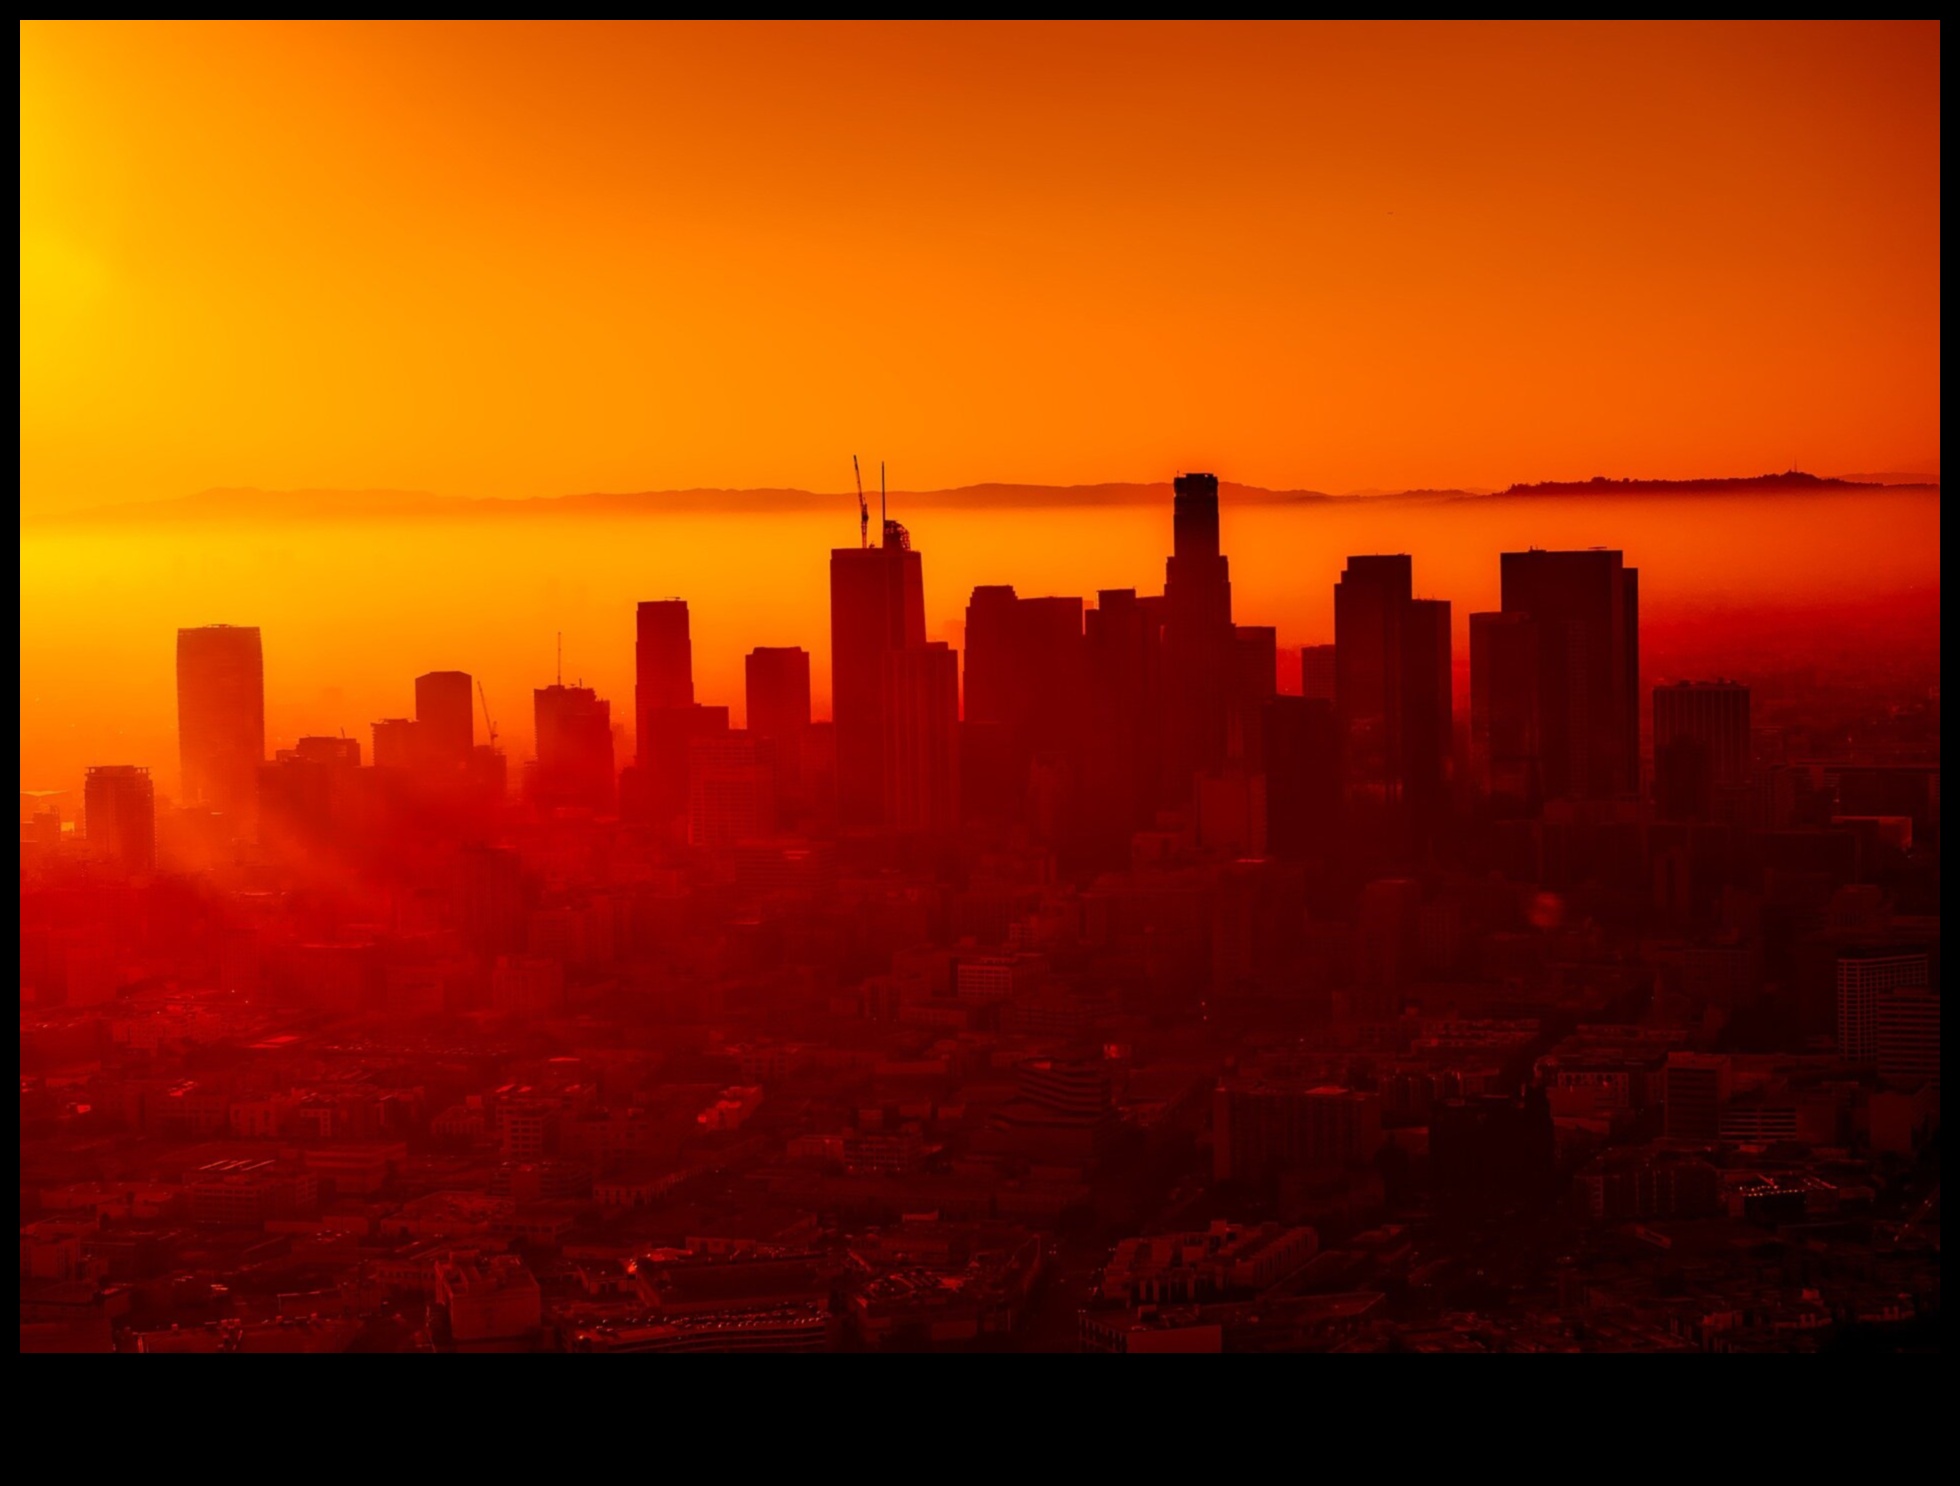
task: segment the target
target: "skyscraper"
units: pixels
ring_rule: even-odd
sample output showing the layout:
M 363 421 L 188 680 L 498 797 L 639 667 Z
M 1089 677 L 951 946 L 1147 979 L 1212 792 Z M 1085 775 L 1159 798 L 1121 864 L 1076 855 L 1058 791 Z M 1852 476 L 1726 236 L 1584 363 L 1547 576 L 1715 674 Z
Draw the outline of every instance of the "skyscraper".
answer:
M 1159 782 L 1162 599 L 1140 599 L 1133 589 L 1100 591 L 1096 609 L 1086 612 L 1084 642 L 1083 819 L 1096 849 L 1108 855 L 1127 854 L 1130 833 L 1150 818 Z
M 803 755 L 812 719 L 810 662 L 808 653 L 800 647 L 756 647 L 745 659 L 747 730 L 768 744 L 774 760 L 775 787 L 779 808 L 796 814 L 806 806 Z
M 1013 821 L 1025 815 L 1029 785 L 1029 758 L 1023 728 L 1027 704 L 1026 679 L 1022 673 L 1020 602 L 1012 585 L 985 585 L 974 588 L 965 613 L 961 747 L 963 811 L 978 819 Z
M 183 803 L 218 811 L 238 820 L 242 831 L 255 810 L 258 771 L 265 754 L 263 663 L 260 632 L 257 628 L 216 625 L 178 630 L 177 679 Z
M 879 547 L 832 550 L 830 566 L 832 662 L 832 695 L 840 819 L 849 826 L 877 825 L 886 818 L 885 753 L 887 738 L 884 690 L 887 655 L 926 644 L 921 554 L 911 550 L 909 536 L 901 524 L 887 520 Z
M 1017 605 L 1018 646 L 1024 701 L 1023 726 L 1030 754 L 1060 758 L 1074 749 L 1082 702 L 1083 599 L 1073 596 L 1042 596 L 1022 598 Z
M 1403 791 L 1417 836 L 1428 836 L 1448 813 L 1450 766 L 1453 749 L 1453 679 L 1451 605 L 1447 600 L 1411 600 L 1404 626 L 1403 661 Z
M 1412 564 L 1409 555 L 1350 556 L 1335 588 L 1336 696 L 1343 732 L 1343 753 L 1349 788 L 1360 801 L 1399 805 L 1403 790 L 1404 635 L 1412 592 Z
M 977 586 L 966 611 L 964 735 L 972 741 L 975 767 L 971 780 L 962 772 L 962 793 L 979 814 L 1018 818 L 1028 806 L 1031 766 L 1039 756 L 1051 782 L 1066 781 L 1073 772 L 1083 716 L 1083 601 L 1076 597 L 1018 597 L 1011 586 Z
M 883 659 L 885 821 L 890 828 L 905 833 L 938 833 L 954 830 L 959 823 L 959 670 L 957 653 L 941 641 L 888 651 Z
M 1234 630 L 1234 660 L 1228 709 L 1227 755 L 1255 773 L 1264 766 L 1264 708 L 1277 692 L 1277 650 L 1276 629 L 1270 626 L 1235 625 Z
M 1347 787 L 1359 805 L 1381 807 L 1397 829 L 1408 828 L 1418 842 L 1431 834 L 1448 809 L 1449 764 L 1452 751 L 1452 646 L 1449 602 L 1412 598 L 1412 561 L 1406 554 L 1351 556 L 1335 589 L 1336 708 L 1340 718 Z
M 648 717 L 651 710 L 686 708 L 694 703 L 689 612 L 684 599 L 639 602 L 636 613 L 635 686 L 636 751 L 640 764 L 650 762 Z
M 1199 770 L 1219 768 L 1226 756 L 1235 646 L 1228 561 L 1220 549 L 1218 479 L 1210 473 L 1180 474 L 1174 482 L 1174 552 L 1167 562 L 1163 626 L 1165 789 L 1173 803 L 1190 799 Z
M 1638 622 L 1638 570 L 1624 566 L 1622 552 L 1602 549 L 1557 552 L 1534 549 L 1500 555 L 1502 611 L 1528 616 L 1535 624 L 1538 660 L 1538 716 L 1543 790 L 1548 799 L 1603 799 L 1633 796 L 1639 789 Z
M 1749 769 L 1751 748 L 1750 691 L 1745 685 L 1723 681 L 1692 683 L 1686 681 L 1653 689 L 1655 796 L 1662 818 L 1684 820 L 1710 818 L 1716 793 L 1745 783 Z
M 614 796 L 614 755 L 609 702 L 599 699 L 593 689 L 558 685 L 534 690 L 536 757 L 532 770 L 531 795 L 542 807 L 574 806 L 603 812 L 611 808 Z
M 1535 811 L 1541 798 L 1538 698 L 1539 679 L 1536 625 L 1528 614 L 1487 612 L 1469 616 L 1471 691 L 1470 766 L 1473 783 L 1499 813 Z
M 636 611 L 635 680 L 635 763 L 631 790 L 624 800 L 629 813 L 646 815 L 670 828 L 688 809 L 689 740 L 703 729 L 703 720 L 695 715 L 689 611 L 684 599 L 640 602 Z
M 84 802 L 87 841 L 95 854 L 125 871 L 144 874 L 155 867 L 155 818 L 153 785 L 147 769 L 126 764 L 88 768 L 85 781 Z
M 474 713 L 476 704 L 472 676 L 459 671 L 437 671 L 416 677 L 415 696 L 418 747 L 428 765 L 449 772 L 468 765 L 474 744 Z
M 811 724 L 811 679 L 809 654 L 800 647 L 756 647 L 744 660 L 748 729 L 765 738 L 778 739 L 794 735 Z
M 977 724 L 1019 725 L 1022 708 L 1022 678 L 1017 675 L 1020 645 L 1019 599 L 1012 585 L 985 585 L 974 588 L 965 613 L 964 721 Z

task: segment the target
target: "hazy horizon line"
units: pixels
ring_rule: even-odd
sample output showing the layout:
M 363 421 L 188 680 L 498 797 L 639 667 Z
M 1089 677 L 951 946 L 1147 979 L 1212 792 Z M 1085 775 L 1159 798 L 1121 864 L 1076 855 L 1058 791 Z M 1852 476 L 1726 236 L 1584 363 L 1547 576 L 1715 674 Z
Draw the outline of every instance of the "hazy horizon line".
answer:
M 390 488 L 216 486 L 179 496 L 21 515 L 22 527 L 239 517 L 282 519 L 358 519 L 538 515 L 650 515 L 670 511 L 743 511 L 815 509 L 855 502 L 854 490 L 814 491 L 796 487 L 692 487 L 491 498 Z M 1415 503 L 1426 504 L 1520 500 L 1735 497 L 1941 490 L 1938 474 L 1890 472 L 1821 477 L 1792 470 L 1756 476 L 1663 478 L 1594 476 L 1590 480 L 1517 482 L 1505 487 L 1422 487 L 1393 490 L 1373 488 L 1337 493 L 1308 489 L 1275 489 L 1221 480 L 1221 502 L 1238 505 Z M 924 508 L 1018 508 L 1140 505 L 1161 501 L 1172 489 L 1169 480 L 1063 484 L 989 481 L 936 489 L 886 491 L 886 500 Z

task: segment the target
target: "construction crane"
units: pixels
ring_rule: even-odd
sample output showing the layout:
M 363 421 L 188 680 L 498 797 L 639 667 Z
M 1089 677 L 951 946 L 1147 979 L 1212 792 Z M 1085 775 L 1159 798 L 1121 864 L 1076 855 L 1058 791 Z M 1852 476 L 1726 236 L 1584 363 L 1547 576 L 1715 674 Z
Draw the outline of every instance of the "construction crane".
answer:
M 860 527 L 861 549 L 868 548 L 868 528 L 869 522 L 868 507 L 863 494 L 861 472 L 856 454 L 853 458 L 854 477 L 856 481 L 858 503 L 860 507 Z
M 476 681 L 480 703 L 484 714 L 490 749 L 495 751 L 497 740 L 497 731 L 489 710 L 482 682 L 479 676 Z

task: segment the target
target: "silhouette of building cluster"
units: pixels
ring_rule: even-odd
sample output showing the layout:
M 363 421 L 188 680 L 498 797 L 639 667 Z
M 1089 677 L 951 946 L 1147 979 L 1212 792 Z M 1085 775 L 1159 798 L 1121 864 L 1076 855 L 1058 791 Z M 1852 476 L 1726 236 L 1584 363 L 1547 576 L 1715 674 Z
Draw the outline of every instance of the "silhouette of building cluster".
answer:
M 1449 599 L 1425 596 L 1410 554 L 1352 554 L 1333 588 L 1333 636 L 1296 648 L 1236 615 L 1215 476 L 1177 477 L 1163 593 L 1030 594 L 988 583 L 966 599 L 962 649 L 928 638 L 926 557 L 897 520 L 830 554 L 829 717 L 816 715 L 810 653 L 784 644 L 747 654 L 742 716 L 697 694 L 687 599 L 639 603 L 630 719 L 576 677 L 534 690 L 530 752 L 516 772 L 473 676 L 443 669 L 414 678 L 412 715 L 266 752 L 266 650 L 255 627 L 180 630 L 176 793 L 139 763 L 89 769 L 79 824 L 22 797 L 22 1351 L 1633 1350 L 1781 1350 L 1937 1344 L 1940 1036 L 1938 710 L 1889 705 L 1883 725 L 1763 711 L 1742 681 L 1662 678 L 1643 710 L 1639 572 L 1611 549 L 1498 553 L 1499 610 L 1467 615 L 1464 669 Z

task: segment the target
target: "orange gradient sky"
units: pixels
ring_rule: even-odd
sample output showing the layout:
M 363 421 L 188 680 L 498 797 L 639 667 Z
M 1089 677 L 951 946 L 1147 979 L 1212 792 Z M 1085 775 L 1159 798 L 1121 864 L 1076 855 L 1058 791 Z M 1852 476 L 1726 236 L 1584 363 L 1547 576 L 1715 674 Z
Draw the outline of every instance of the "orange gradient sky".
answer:
M 1571 477 L 1922 469 L 1940 454 L 1940 35 L 1937 26 L 966 28 L 27 24 L 21 30 L 21 496 L 24 515 L 219 486 L 420 488 L 493 497 L 696 486 L 843 488 L 850 450 L 886 457 L 905 486 L 1146 479 L 1211 466 L 1246 484 L 1343 490 Z

